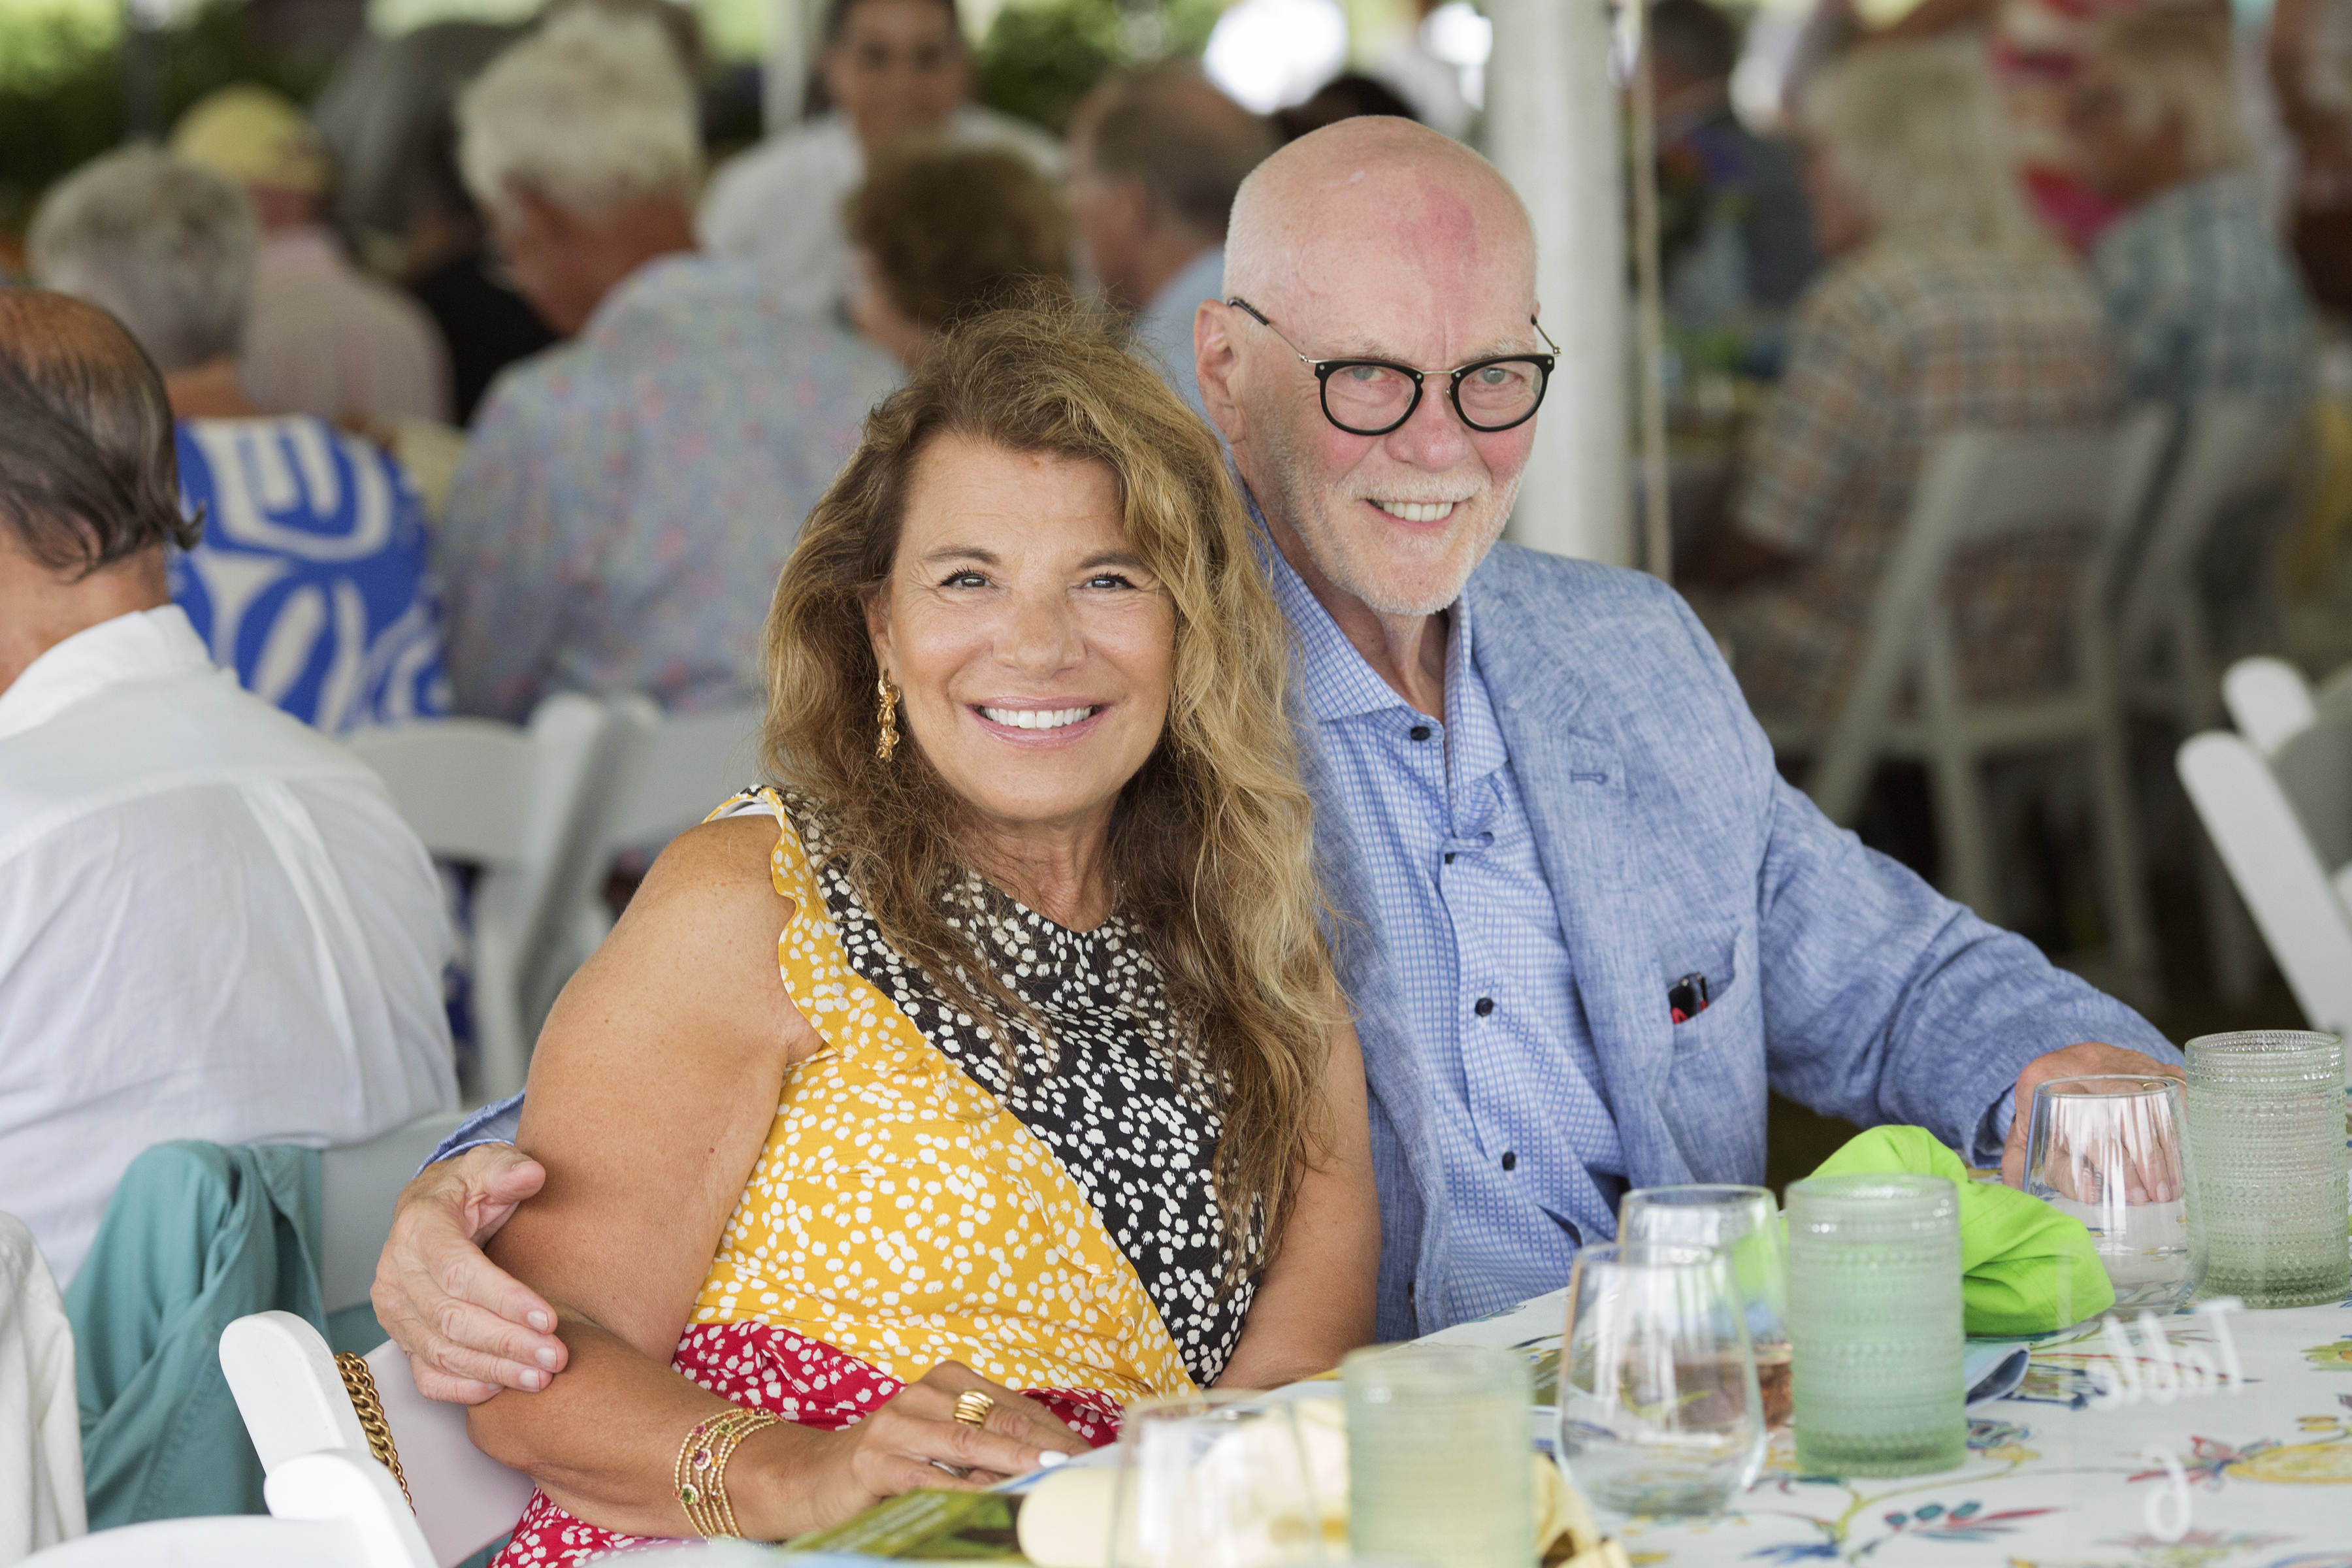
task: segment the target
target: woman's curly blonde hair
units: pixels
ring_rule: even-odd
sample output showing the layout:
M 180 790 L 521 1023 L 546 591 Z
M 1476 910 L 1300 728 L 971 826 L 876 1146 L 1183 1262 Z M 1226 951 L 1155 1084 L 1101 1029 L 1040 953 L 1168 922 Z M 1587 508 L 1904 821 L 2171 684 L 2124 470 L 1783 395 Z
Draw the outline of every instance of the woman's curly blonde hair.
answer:
M 877 762 L 877 679 L 866 607 L 892 573 L 907 498 L 920 449 L 942 435 L 1103 465 L 1117 479 L 1126 542 L 1169 594 L 1174 611 L 1174 680 L 1166 728 L 1157 747 L 1120 794 L 1111 829 L 1110 867 L 1118 904 L 1165 973 L 1171 1009 L 1192 1028 L 1201 1067 L 1221 1089 L 1223 1127 L 1213 1163 L 1234 1278 L 1263 1267 L 1278 1245 L 1300 1168 L 1324 1146 L 1322 1078 L 1339 1005 L 1321 921 L 1327 911 L 1311 866 L 1310 801 L 1299 781 L 1286 699 L 1291 636 L 1254 556 L 1251 526 L 1213 436 L 1152 373 L 1067 303 L 1044 298 L 952 326 L 904 385 L 868 415 L 860 447 L 811 513 L 777 587 L 764 637 L 769 695 L 762 758 L 773 776 L 808 795 L 828 821 L 830 852 L 894 950 L 921 965 L 952 1006 L 990 1021 L 1000 1041 L 1007 1020 L 1036 1021 L 974 952 L 947 895 L 969 872 L 960 843 L 966 808 L 914 745 Z

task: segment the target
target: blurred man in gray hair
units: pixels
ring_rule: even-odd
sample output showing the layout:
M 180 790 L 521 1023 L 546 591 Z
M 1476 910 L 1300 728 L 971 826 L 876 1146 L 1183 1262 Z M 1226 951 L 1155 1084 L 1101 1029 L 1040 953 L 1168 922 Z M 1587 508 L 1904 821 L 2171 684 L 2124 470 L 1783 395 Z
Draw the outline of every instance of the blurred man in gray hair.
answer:
M 1195 68 L 1181 64 L 1106 81 L 1087 95 L 1072 117 L 1069 143 L 1069 191 L 1081 242 L 1106 294 L 1120 308 L 1136 313 L 1135 342 L 1197 413 L 1202 410 L 1194 368 L 1193 321 L 1201 302 L 1221 298 L 1228 214 L 1242 182 L 1277 144 L 1270 124 L 1219 92 Z
M 2283 416 L 2297 413 L 2311 395 L 2315 325 L 2294 267 L 2275 237 L 2252 163 L 2236 80 L 2228 14 L 2190 6 L 2165 6 L 2116 17 L 2106 24 L 2070 104 L 2070 115 L 2087 176 L 2127 209 L 2097 242 L 2093 268 L 2116 337 L 2125 395 L 2185 405 L 2201 395 L 2247 397 Z
M 1872 604 L 1930 444 L 1948 430 L 2042 428 L 2104 418 L 2114 407 L 2113 362 L 2099 306 L 2081 272 L 2033 223 L 2020 195 L 1992 84 L 1974 46 L 1931 42 L 1873 46 L 1828 67 L 1806 93 L 1807 176 L 1818 248 L 1832 263 L 1801 297 L 1791 321 L 1785 374 L 1750 440 L 1730 530 L 1711 566 L 1739 591 L 1714 622 L 1730 637 L 1735 672 L 1759 714 L 1802 727 L 1827 723 L 1853 679 Z M 1960 652 L 1970 689 L 1986 696 L 2031 690 L 2063 665 L 2076 543 L 2034 537 L 1962 555 L 1955 592 L 1969 607 Z
M 360 1142 L 457 1102 L 441 982 L 451 942 L 431 863 L 373 773 L 346 751 L 236 687 L 167 595 L 167 556 L 196 533 L 182 511 L 165 382 L 123 326 L 93 305 L 54 291 L 0 289 L 0 1209 L 23 1217 L 63 1285 L 81 1268 L 112 1191 L 134 1156 L 168 1139 L 322 1145 Z
M 551 690 L 644 691 L 666 707 L 705 709 L 749 700 L 756 689 L 755 654 L 773 582 L 803 516 L 853 447 L 866 409 L 898 380 L 898 364 L 822 314 L 792 309 L 755 263 L 693 254 L 688 206 L 702 168 L 694 96 L 669 41 L 653 20 L 583 6 L 563 11 L 498 58 L 458 99 L 459 164 L 521 292 L 569 342 L 507 369 L 484 398 L 436 547 L 451 616 L 450 665 L 459 710 L 520 721 Z

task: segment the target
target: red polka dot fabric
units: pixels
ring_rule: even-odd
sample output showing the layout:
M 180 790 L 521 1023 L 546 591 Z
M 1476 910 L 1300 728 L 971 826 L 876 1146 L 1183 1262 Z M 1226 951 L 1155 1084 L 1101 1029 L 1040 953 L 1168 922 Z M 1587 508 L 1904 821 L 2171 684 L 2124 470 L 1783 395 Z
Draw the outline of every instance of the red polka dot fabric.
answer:
M 757 1322 L 690 1326 L 673 1358 L 672 1368 L 707 1390 L 742 1406 L 769 1410 L 798 1425 L 832 1432 L 855 1424 L 900 1393 L 905 1384 L 824 1342 Z M 576 1519 L 535 1490 L 509 1542 L 491 1568 L 560 1568 L 641 1546 L 671 1544 L 674 1538 L 646 1538 L 602 1529 Z M 1119 1403 L 1104 1393 L 1077 1390 L 1024 1390 L 1087 1443 L 1098 1447 L 1117 1439 L 1121 1415 Z

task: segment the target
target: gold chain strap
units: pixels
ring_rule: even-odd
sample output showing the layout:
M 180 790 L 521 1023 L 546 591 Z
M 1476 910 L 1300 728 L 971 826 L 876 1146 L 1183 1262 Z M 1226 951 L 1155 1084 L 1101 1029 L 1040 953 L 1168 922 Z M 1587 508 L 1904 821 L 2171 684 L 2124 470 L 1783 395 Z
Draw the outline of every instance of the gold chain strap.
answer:
M 373 1458 L 391 1471 L 413 1513 L 415 1510 L 388 1423 L 382 1407 L 371 1369 L 362 1355 L 346 1352 L 335 1353 L 334 1361 Z

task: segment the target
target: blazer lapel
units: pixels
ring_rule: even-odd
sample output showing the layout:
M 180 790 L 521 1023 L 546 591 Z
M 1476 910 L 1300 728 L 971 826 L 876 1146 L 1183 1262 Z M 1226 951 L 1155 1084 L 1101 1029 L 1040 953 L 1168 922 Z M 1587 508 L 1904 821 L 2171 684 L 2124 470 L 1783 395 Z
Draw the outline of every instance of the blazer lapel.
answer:
M 1622 755 L 1611 741 L 1579 726 L 1585 690 L 1575 671 L 1573 637 L 1559 637 L 1489 573 L 1472 580 L 1479 590 L 1477 654 L 1555 901 L 1608 1099 L 1633 1186 L 1689 1182 L 1690 1170 L 1665 1123 L 1664 1109 L 1673 1047 L 1668 1005 L 1656 974 L 1655 952 Z

